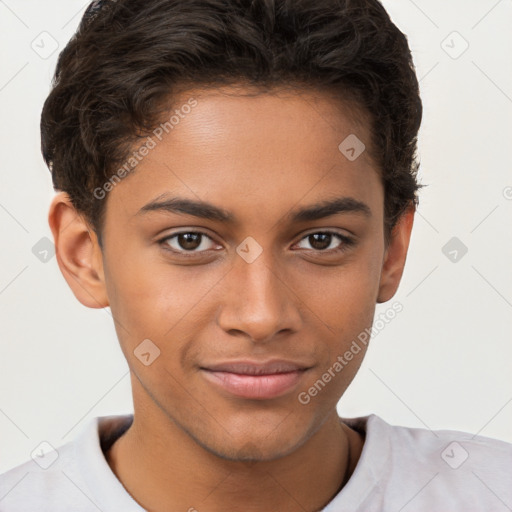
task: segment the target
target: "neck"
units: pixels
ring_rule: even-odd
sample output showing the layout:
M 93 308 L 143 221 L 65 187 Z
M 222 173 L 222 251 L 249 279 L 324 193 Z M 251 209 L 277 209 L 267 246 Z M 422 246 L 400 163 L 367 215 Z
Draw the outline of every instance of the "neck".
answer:
M 225 510 L 251 512 L 274 510 L 293 512 L 315 511 L 323 508 L 342 488 L 354 470 L 362 449 L 363 441 L 360 435 L 341 422 L 335 409 L 318 431 L 296 450 L 288 455 L 271 461 L 255 461 L 247 462 L 222 459 L 201 446 L 179 427 L 162 414 L 158 422 L 151 416 L 135 414 L 133 424 L 113 445 L 105 455 L 112 470 L 135 500 L 144 508 L 156 512 L 171 510 L 220 512 Z

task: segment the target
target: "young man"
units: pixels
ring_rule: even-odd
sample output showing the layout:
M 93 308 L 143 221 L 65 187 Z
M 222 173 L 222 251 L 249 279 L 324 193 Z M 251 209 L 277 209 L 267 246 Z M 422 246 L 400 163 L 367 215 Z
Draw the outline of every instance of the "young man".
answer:
M 26 463 L 0 476 L 0 511 L 293 511 L 498 511 L 512 508 L 512 445 L 460 432 L 393 427 L 375 415 L 341 420 L 335 408 L 362 362 L 369 341 L 363 336 L 372 325 L 376 303 L 389 302 L 398 288 L 405 263 L 417 200 L 416 139 L 423 109 L 406 37 L 395 27 L 377 0 L 108 0 L 91 4 L 76 34 L 60 56 L 53 88 L 42 112 L 42 148 L 57 192 L 48 214 L 60 270 L 79 301 L 87 307 L 111 309 L 121 347 L 130 368 L 135 414 L 94 418 L 74 441 L 59 448 L 57 458 Z

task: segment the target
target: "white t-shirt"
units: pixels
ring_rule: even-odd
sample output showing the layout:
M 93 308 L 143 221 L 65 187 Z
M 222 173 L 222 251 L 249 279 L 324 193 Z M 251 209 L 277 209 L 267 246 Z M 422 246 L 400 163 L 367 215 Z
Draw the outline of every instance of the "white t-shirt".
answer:
M 455 431 L 434 431 L 390 425 L 375 414 L 366 417 L 342 419 L 349 426 L 366 434 L 363 450 L 355 470 L 347 484 L 321 512 L 413 511 L 418 512 L 504 512 L 512 510 L 512 444 L 488 438 Z M 130 426 L 133 415 L 94 417 L 82 430 L 76 439 L 52 451 L 49 445 L 42 445 L 32 453 L 32 459 L 0 475 L 0 512 L 145 512 L 126 490 L 111 470 L 102 451 Z

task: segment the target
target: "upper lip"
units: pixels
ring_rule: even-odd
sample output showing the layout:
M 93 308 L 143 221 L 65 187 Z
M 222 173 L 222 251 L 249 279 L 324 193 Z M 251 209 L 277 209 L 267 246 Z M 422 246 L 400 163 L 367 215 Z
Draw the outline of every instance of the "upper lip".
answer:
M 271 360 L 266 362 L 245 360 L 240 361 L 228 361 L 200 367 L 202 368 L 211 371 L 235 373 L 237 374 L 256 375 L 265 375 L 291 372 L 305 370 L 309 368 L 307 365 L 285 360 Z

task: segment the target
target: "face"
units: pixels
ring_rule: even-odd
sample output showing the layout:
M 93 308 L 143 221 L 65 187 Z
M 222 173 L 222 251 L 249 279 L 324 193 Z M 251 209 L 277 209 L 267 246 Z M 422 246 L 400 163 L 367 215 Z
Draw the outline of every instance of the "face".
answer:
M 166 134 L 151 137 L 155 143 L 133 172 L 112 188 L 108 197 L 103 235 L 102 270 L 105 289 L 121 345 L 131 370 L 135 410 L 160 411 L 210 452 L 229 459 L 274 459 L 296 449 L 321 428 L 358 370 L 365 352 L 364 346 L 339 372 L 331 369 L 362 331 L 371 326 L 376 303 L 383 292 L 386 251 L 383 228 L 384 192 L 376 166 L 366 150 L 354 160 L 337 148 L 351 133 L 369 146 L 368 128 L 360 116 L 327 96 L 311 93 L 278 92 L 248 96 L 226 89 L 188 91 L 178 98 L 176 105 L 193 105 Z M 308 392 L 330 367 L 332 378 L 314 393 Z M 330 201 L 335 207 L 321 210 Z

